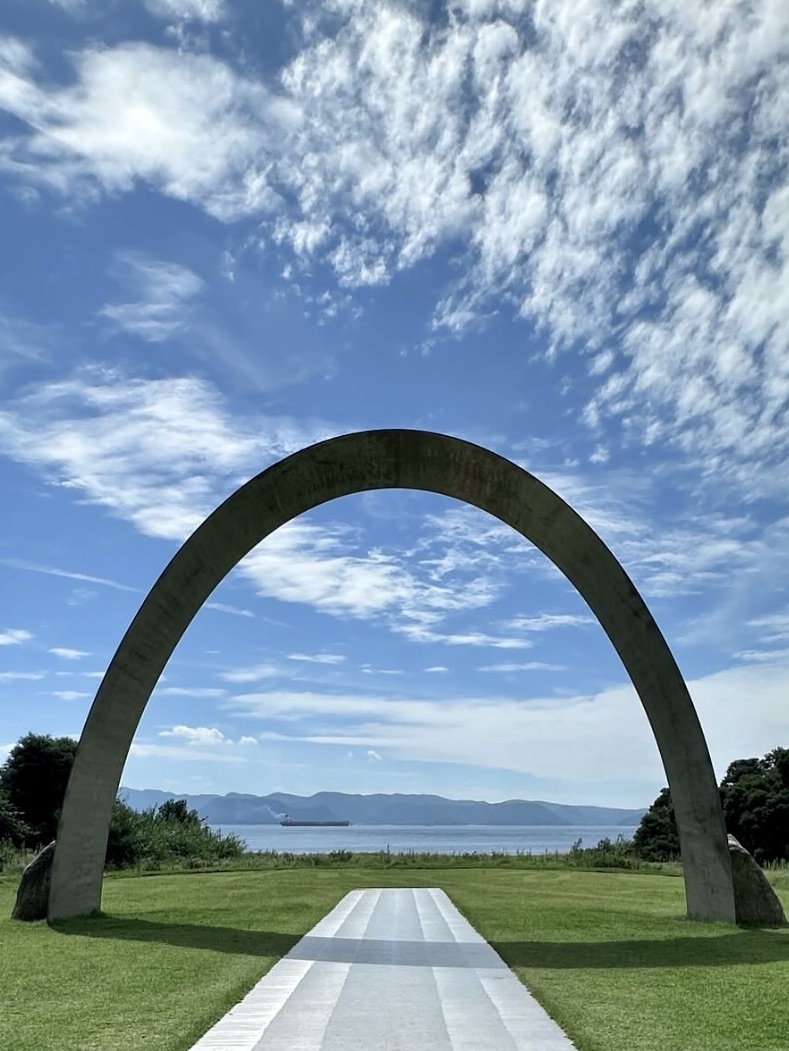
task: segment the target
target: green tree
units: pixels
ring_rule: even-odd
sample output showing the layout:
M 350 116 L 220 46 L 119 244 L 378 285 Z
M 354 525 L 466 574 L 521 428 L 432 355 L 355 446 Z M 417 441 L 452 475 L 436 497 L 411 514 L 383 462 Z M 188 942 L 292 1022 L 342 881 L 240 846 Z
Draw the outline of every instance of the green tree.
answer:
M 760 864 L 789 859 L 789 749 L 777 747 L 761 758 L 738 759 L 732 762 L 720 784 L 721 803 L 727 832 L 733 834 Z M 633 840 L 637 854 L 646 860 L 665 860 L 679 855 L 679 844 L 669 790 L 664 788 L 642 820 Z
M 138 813 L 118 797 L 114 803 L 104 864 L 109 868 L 120 869 L 137 866 L 144 851 L 143 840 L 143 833 Z
M 78 745 L 71 737 L 54 737 L 29 733 L 12 748 L 6 761 L 0 769 L 0 790 L 27 828 L 24 838 L 24 845 L 31 847 L 45 844 L 54 839 L 67 783 Z
M 680 847 L 674 811 L 669 789 L 664 787 L 642 819 L 632 841 L 638 856 L 649 861 L 665 861 L 680 857 Z
M 196 810 L 189 810 L 185 799 L 169 799 L 159 806 L 156 813 L 157 818 L 165 822 L 172 822 L 176 824 L 198 826 L 203 823 Z
M 0 844 L 9 843 L 15 847 L 23 846 L 30 833 L 30 830 L 4 792 L 0 790 Z
M 16 744 L 0 770 L 0 842 L 9 841 L 16 846 L 36 847 L 50 842 L 55 836 L 66 787 L 76 753 L 77 743 L 70 738 L 28 734 Z M 135 811 L 120 799 L 116 799 L 113 808 L 106 857 L 106 865 L 111 868 L 184 863 L 194 866 L 240 856 L 244 851 L 244 844 L 233 835 L 224 835 L 208 827 L 195 810 L 189 810 L 185 800 L 168 800 L 159 807 L 140 812 Z
M 730 765 L 721 783 L 721 799 L 727 830 L 735 836 L 760 864 L 781 860 L 789 861 L 789 749 L 778 747 L 769 752 L 761 759 L 753 758 L 737 760 Z

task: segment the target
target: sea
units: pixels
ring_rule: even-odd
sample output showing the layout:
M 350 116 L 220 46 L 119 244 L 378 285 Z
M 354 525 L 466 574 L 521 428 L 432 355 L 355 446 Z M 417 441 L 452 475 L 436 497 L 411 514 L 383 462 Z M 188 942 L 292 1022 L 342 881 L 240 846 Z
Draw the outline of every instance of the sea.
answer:
M 233 833 L 244 842 L 250 851 L 289 851 L 296 854 L 321 853 L 344 849 L 356 852 L 428 852 L 444 854 L 483 853 L 567 853 L 579 839 L 583 847 L 592 847 L 605 837 L 615 842 L 618 837 L 632 838 L 637 826 L 492 826 L 486 825 L 432 826 L 374 825 L 353 824 L 347 827 L 283 827 L 279 825 L 233 825 L 211 826 L 225 834 Z

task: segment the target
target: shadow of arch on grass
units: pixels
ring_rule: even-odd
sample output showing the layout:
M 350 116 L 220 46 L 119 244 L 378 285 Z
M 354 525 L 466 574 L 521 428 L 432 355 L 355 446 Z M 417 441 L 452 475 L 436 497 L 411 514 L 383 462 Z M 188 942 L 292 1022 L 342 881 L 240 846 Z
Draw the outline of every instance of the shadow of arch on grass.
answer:
M 172 946 L 238 955 L 279 959 L 288 953 L 300 939 L 301 935 L 272 931 L 197 924 L 172 923 L 134 918 L 120 918 L 107 913 L 92 916 L 59 921 L 51 924 L 53 930 L 62 935 L 111 940 L 166 944 Z
M 275 464 L 241 487 L 211 514 L 178 551 L 151 590 L 131 624 L 105 674 L 83 730 L 64 801 L 54 857 L 48 915 L 50 920 L 87 915 L 100 910 L 104 859 L 112 808 L 128 752 L 148 700 L 182 634 L 215 588 L 246 554 L 276 529 L 309 510 L 340 497 L 375 490 L 402 488 L 431 492 L 464 501 L 510 525 L 545 554 L 579 591 L 617 650 L 644 707 L 661 754 L 676 813 L 683 863 L 688 916 L 694 919 L 736 922 L 730 861 L 717 785 L 703 733 L 684 681 L 667 644 L 638 591 L 606 545 L 570 506 L 526 470 L 486 449 L 447 435 L 408 430 L 379 430 L 346 435 L 313 445 Z
M 103 915 L 58 922 L 52 926 L 56 932 L 69 936 L 160 944 L 237 955 L 279 958 L 289 953 L 298 960 L 461 968 L 485 966 L 482 956 L 475 962 L 476 943 L 435 942 L 307 936 L 264 930 L 260 931 L 221 926 L 175 923 Z M 725 929 L 691 936 L 603 941 L 493 941 L 489 943 L 510 967 L 545 969 L 649 969 L 695 967 L 727 967 L 789 961 L 789 933 L 776 930 L 731 930 Z

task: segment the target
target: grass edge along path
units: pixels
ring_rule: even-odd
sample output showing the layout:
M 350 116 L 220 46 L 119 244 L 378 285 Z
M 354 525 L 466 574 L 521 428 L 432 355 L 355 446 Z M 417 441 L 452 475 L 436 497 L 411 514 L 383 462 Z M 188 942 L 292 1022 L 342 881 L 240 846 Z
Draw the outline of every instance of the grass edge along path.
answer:
M 53 930 L 42 924 L 19 924 L 8 920 L 17 880 L 0 880 L 0 1047 L 23 1051 L 184 1051 L 252 987 L 288 948 L 352 888 L 368 886 L 440 886 L 502 956 L 583 1051 L 789 1051 L 789 931 L 743 931 L 719 924 L 696 924 L 685 921 L 682 880 L 669 875 L 571 870 L 519 870 L 448 867 L 371 870 L 352 866 L 111 878 L 105 882 L 105 917 L 66 923 Z

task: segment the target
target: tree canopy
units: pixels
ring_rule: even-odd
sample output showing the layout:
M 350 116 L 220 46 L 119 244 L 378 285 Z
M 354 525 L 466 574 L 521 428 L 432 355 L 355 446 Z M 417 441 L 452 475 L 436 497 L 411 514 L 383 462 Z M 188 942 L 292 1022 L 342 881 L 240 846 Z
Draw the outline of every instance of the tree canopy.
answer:
M 789 749 L 778 747 L 769 752 L 762 758 L 737 760 L 730 765 L 721 783 L 721 797 L 727 831 L 733 834 L 760 864 L 780 860 L 789 860 Z
M 54 839 L 70 772 L 76 755 L 77 743 L 69 737 L 54 737 L 30 733 L 19 740 L 0 769 L 0 844 L 9 843 L 14 847 L 34 848 L 46 845 Z M 243 843 L 233 835 L 225 835 L 208 827 L 197 812 L 189 809 L 184 799 L 167 800 L 159 807 L 138 813 L 118 798 L 114 805 L 105 864 L 112 869 L 142 865 L 153 866 L 165 864 L 207 864 L 243 854 Z
M 761 758 L 737 759 L 730 764 L 720 784 L 721 802 L 727 831 L 735 836 L 760 864 L 782 860 L 789 861 L 789 749 L 777 747 Z M 634 845 L 638 854 L 646 860 L 663 861 L 679 856 L 679 844 L 673 806 L 668 788 L 664 788 L 642 819 L 634 837 Z
M 22 819 L 17 809 L 13 806 L 4 792 L 0 789 L 0 843 L 9 842 L 15 847 L 23 846 L 30 833 L 30 829 Z
M 633 840 L 635 849 L 639 856 L 648 861 L 664 861 L 680 857 L 680 847 L 674 809 L 668 787 L 664 788 L 642 818 Z
M 67 784 L 78 743 L 69 737 L 55 737 L 30 733 L 21 739 L 12 749 L 7 759 L 0 769 L 0 795 L 4 795 L 8 804 L 21 820 L 25 827 L 21 835 L 6 837 L 14 841 L 21 839 L 26 847 L 42 846 L 54 840 Z

